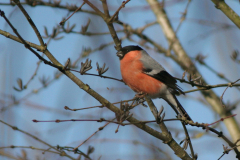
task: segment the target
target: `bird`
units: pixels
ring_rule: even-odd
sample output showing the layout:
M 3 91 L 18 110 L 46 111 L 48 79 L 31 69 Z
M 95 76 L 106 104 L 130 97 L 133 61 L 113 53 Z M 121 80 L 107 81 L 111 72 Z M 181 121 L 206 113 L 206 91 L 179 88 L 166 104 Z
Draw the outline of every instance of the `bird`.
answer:
M 192 120 L 188 114 L 182 106 L 176 97 L 176 95 L 183 94 L 185 93 L 182 90 L 177 84 L 177 80 L 171 75 L 155 60 L 143 49 L 137 45 L 129 45 L 120 49 L 116 54 L 119 58 L 120 62 L 120 68 L 123 81 L 134 91 L 139 94 L 145 94 L 153 99 L 157 98 L 161 98 L 167 102 L 173 109 L 176 113 L 182 117 L 186 117 L 186 119 L 192 121 Z

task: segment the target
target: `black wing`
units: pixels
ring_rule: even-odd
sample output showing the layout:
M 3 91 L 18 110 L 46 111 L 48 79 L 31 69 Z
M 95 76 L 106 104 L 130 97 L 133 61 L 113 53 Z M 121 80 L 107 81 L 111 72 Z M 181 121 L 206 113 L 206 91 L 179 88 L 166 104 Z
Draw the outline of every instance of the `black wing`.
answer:
M 163 70 L 156 74 L 150 74 L 149 72 L 153 71 L 150 69 L 144 69 L 144 73 L 162 82 L 166 85 L 167 85 L 170 90 L 171 93 L 174 94 L 180 95 L 178 94 L 182 93 L 180 94 L 185 94 L 182 90 L 177 84 L 177 80 L 167 72 L 168 71 Z

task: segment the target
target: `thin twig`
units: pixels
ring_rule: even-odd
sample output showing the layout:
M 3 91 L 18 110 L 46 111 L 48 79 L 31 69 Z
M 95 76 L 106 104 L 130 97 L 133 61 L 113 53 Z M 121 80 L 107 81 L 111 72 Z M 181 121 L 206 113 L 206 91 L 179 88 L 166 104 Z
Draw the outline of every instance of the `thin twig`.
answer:
M 188 0 L 188 2 L 186 6 L 185 10 L 182 14 L 180 21 L 180 22 L 177 27 L 175 31 L 174 32 L 175 36 L 174 39 L 171 40 L 169 44 L 168 50 L 168 54 L 171 55 L 171 53 L 172 47 L 175 42 L 177 38 L 176 36 L 178 31 L 179 31 L 180 28 L 183 22 L 186 18 L 189 5 L 191 1 L 192 0 Z
M 5 15 L 3 11 L 0 10 L 0 15 L 2 16 L 12 29 L 13 31 L 18 37 L 27 49 L 28 49 L 33 53 L 41 60 L 46 64 L 59 69 L 61 70 L 63 68 L 59 66 L 54 64 L 49 61 L 48 61 L 41 56 L 34 50 L 30 47 L 30 46 L 22 37 L 11 23 Z M 44 50 L 43 48 L 42 51 Z
M 43 50 L 45 49 L 45 45 L 43 41 L 42 37 L 36 26 L 31 18 L 21 4 L 19 0 L 13 0 L 22 12 L 28 21 L 31 26 L 35 32 L 35 34 L 36 34 L 41 45 Z
M 111 122 L 106 123 L 104 126 L 101 127 L 90 136 L 79 145 L 72 150 L 75 150 L 79 148 L 79 147 L 85 143 L 92 137 L 100 131 L 104 129 L 105 127 L 111 123 Z M 116 118 L 112 119 L 113 122 L 114 119 Z
M 193 0 L 188 0 L 188 2 L 184 11 L 182 14 L 181 18 L 180 19 L 180 23 L 178 25 L 176 31 L 175 29 L 175 33 L 176 35 L 179 30 L 183 22 L 186 18 L 188 9 L 190 5 L 190 4 L 192 1 Z
M 105 107 L 102 105 L 98 105 L 100 106 L 93 106 L 84 108 L 74 109 L 70 109 L 69 107 L 65 106 L 64 109 L 74 111 L 82 110 L 96 108 L 101 108 Z M 118 104 L 124 102 L 128 102 L 133 101 L 134 103 L 136 99 L 134 97 L 133 99 L 127 100 L 125 100 L 117 102 L 111 103 L 114 104 Z
M 59 24 L 62 25 L 69 19 L 78 11 L 80 10 L 85 3 L 84 1 L 81 6 L 74 11 L 67 19 L 61 21 Z
M 222 121 L 223 121 L 228 118 L 236 116 L 238 114 L 233 114 L 235 115 L 232 115 L 222 118 L 221 119 L 210 124 L 208 124 L 208 126 L 213 125 Z
M 87 0 L 82 0 L 89 5 L 97 14 L 103 18 L 106 16 L 96 7 L 90 2 Z
M 111 77 L 100 75 L 96 74 L 84 73 L 84 75 L 98 76 L 98 77 L 110 79 L 115 80 L 121 82 L 123 82 L 123 80 L 118 79 Z M 81 73 L 79 71 L 72 69 L 66 69 L 74 72 L 76 72 Z
M 187 129 L 184 122 L 181 122 L 184 129 L 185 134 L 187 143 L 189 144 L 190 149 L 192 157 L 194 160 L 197 159 L 195 157 L 194 150 L 192 145 L 191 138 L 190 137 Z
M 124 5 L 130 1 L 131 0 L 126 0 L 128 1 L 123 1 L 121 5 L 118 9 L 113 15 L 108 22 L 112 22 L 114 19 L 117 14 L 118 16 L 119 11 L 126 6 Z
M 65 156 L 73 160 L 75 159 L 63 151 L 59 151 L 58 149 L 42 140 L 35 136 L 27 132 L 22 130 L 15 126 L 13 126 L 1 120 L 0 121 L 0 122 L 10 127 L 14 130 L 18 131 L 30 137 L 31 137 L 36 140 L 46 145 L 55 150 L 61 154 L 63 156 Z
M 224 74 L 218 72 L 211 67 L 202 60 L 199 61 L 196 57 L 196 59 L 199 63 L 200 64 L 204 66 L 211 71 L 216 74 L 219 78 L 223 79 L 228 82 L 232 83 L 231 80 L 230 80 L 224 76 Z M 240 90 L 240 88 L 235 88 L 239 90 Z
M 229 87 L 231 87 L 240 80 L 239 78 L 238 80 L 237 80 L 234 82 L 229 83 L 227 87 L 224 91 L 220 98 L 220 100 L 221 104 L 225 107 L 222 101 L 223 99 L 224 94 Z

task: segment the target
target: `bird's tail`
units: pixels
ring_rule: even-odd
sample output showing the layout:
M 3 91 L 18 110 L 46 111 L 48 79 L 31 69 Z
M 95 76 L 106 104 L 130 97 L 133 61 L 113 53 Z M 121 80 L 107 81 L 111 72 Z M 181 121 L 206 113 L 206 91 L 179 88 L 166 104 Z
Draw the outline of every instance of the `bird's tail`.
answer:
M 175 95 L 172 95 L 174 99 L 176 102 L 177 106 L 173 105 L 173 103 L 172 103 L 168 101 L 167 101 L 169 105 L 173 108 L 176 113 L 181 115 L 182 116 L 188 118 L 186 119 L 192 121 L 192 120 L 188 114 L 182 106 L 178 100 Z

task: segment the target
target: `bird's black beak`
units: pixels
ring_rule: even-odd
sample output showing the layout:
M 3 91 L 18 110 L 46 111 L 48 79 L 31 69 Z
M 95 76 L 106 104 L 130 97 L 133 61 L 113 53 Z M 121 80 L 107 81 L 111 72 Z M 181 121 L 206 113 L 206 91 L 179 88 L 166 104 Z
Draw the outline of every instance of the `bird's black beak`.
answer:
M 119 57 L 120 61 L 124 56 L 124 55 L 122 51 L 119 51 L 115 54 Z

